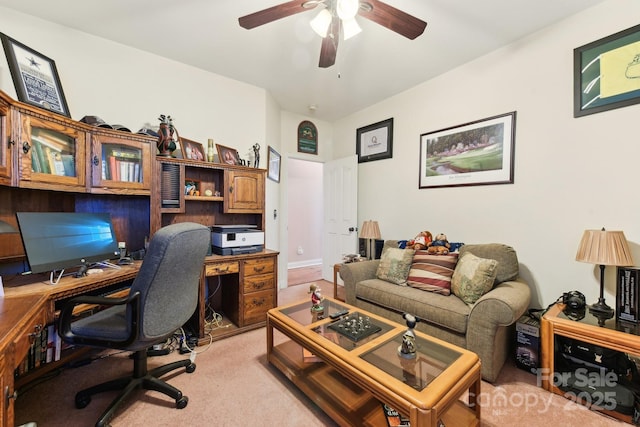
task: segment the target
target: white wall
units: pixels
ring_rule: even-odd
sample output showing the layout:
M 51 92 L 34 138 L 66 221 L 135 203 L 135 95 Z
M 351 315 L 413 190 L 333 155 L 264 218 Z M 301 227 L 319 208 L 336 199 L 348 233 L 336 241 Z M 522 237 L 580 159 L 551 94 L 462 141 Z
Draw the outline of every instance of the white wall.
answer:
M 637 127 L 640 105 L 573 119 L 573 49 L 637 24 L 640 13 L 640 2 L 633 0 L 611 0 L 492 53 L 346 118 L 334 124 L 335 157 L 343 157 L 353 153 L 354 129 L 390 117 L 394 118 L 393 158 L 361 164 L 359 168 L 359 219 L 376 218 L 380 223 L 383 239 L 410 238 L 422 230 L 446 233 L 450 240 L 469 243 L 502 242 L 513 246 L 517 251 L 521 265 L 521 273 L 533 287 L 533 306 L 547 306 L 565 291 L 579 289 L 587 296 L 588 302 L 596 302 L 599 285 L 599 273 L 594 266 L 574 261 L 577 247 L 584 229 L 603 228 L 623 230 L 631 245 L 636 263 L 640 266 L 640 199 L 634 193 L 640 155 Z M 510 185 L 418 189 L 418 163 L 420 134 L 511 111 L 517 111 L 515 146 L 515 183 Z M 611 306 L 615 303 L 615 267 L 608 267 L 606 277 L 606 297 Z

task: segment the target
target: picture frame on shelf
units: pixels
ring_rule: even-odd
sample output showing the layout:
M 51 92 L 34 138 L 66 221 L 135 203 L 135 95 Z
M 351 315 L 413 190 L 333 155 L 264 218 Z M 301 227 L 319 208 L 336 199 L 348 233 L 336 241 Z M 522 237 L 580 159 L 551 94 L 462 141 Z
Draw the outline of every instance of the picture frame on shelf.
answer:
M 223 164 L 235 165 L 239 165 L 240 163 L 238 158 L 238 154 L 236 149 L 218 144 L 216 144 L 216 148 L 218 153 L 219 162 Z
M 67 103 L 60 80 L 55 61 L 5 34 L 0 33 L 1 39 L 11 75 L 19 101 L 63 115 L 67 117 L 71 117 Z
M 273 181 L 280 183 L 281 160 L 281 156 L 273 147 L 269 146 L 268 149 L 268 157 L 267 161 L 268 165 L 268 172 L 267 177 Z
M 420 135 L 419 182 L 419 189 L 430 188 L 514 183 L 514 169 L 515 127 L 516 111 L 426 133 Z
M 366 126 L 357 129 L 356 144 L 356 151 L 358 158 L 358 163 L 366 162 L 390 158 L 392 158 L 393 138 L 393 117 L 385 120 Z
M 574 117 L 579 117 L 640 103 L 640 24 L 574 49 Z
M 206 161 L 206 156 L 203 144 L 181 137 L 182 146 L 184 158 L 185 159 L 200 161 Z

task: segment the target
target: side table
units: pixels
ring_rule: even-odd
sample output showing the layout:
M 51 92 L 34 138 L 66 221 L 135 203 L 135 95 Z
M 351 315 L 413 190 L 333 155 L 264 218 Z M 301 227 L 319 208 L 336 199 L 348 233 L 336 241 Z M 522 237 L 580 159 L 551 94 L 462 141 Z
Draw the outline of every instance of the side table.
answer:
M 344 298 L 338 296 L 338 274 L 340 270 L 340 268 L 342 264 L 338 263 L 333 265 L 333 298 L 340 301 L 344 302 Z
M 599 324 L 598 319 L 586 310 L 583 318 L 571 318 L 564 313 L 565 304 L 555 303 L 544 315 L 541 320 L 541 361 L 538 379 L 544 389 L 584 404 L 599 402 L 587 402 L 572 393 L 561 390 L 558 381 L 562 381 L 563 376 L 556 373 L 555 367 L 556 341 L 556 336 L 561 336 L 629 354 L 640 358 L 640 329 L 638 325 L 618 322 L 615 318 L 606 320 L 603 324 Z M 612 410 L 593 408 L 615 418 L 632 424 L 632 417 Z

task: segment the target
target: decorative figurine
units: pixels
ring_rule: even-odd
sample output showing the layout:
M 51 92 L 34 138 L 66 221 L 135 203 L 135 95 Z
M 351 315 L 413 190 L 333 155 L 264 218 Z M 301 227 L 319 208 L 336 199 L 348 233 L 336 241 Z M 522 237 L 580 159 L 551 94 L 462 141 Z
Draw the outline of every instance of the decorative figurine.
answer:
M 415 341 L 416 337 L 415 334 L 414 329 L 417 323 L 420 319 L 408 313 L 404 313 L 403 317 L 406 321 L 408 329 L 402 336 L 402 344 L 398 348 L 398 355 L 404 358 L 408 359 L 412 359 L 416 357 L 416 351 L 417 349 Z
M 160 115 L 159 119 L 161 123 L 158 133 L 158 139 L 157 146 L 159 153 L 159 155 L 167 157 L 173 157 L 172 152 L 176 150 L 177 146 L 174 137 L 174 132 L 177 136 L 177 131 L 174 127 L 170 116 Z
M 324 307 L 321 304 L 324 299 L 321 294 L 321 290 L 315 283 L 311 283 L 309 292 L 311 295 L 311 301 L 312 305 L 311 307 L 311 311 L 320 312 L 324 311 Z
M 254 168 L 259 168 L 260 152 L 259 154 L 260 147 L 261 146 L 257 143 L 252 146 L 254 153 Z

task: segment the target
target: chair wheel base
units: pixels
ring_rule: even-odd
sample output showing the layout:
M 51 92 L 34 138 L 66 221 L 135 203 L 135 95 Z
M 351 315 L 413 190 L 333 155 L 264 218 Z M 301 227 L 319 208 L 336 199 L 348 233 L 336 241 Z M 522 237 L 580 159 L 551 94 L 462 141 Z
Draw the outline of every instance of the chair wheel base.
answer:
M 176 400 L 176 408 L 179 409 L 184 409 L 187 405 L 189 400 L 187 396 L 182 396 L 182 397 Z
M 188 365 L 187 364 L 186 369 L 185 367 L 187 373 L 193 373 L 196 369 L 196 364 L 194 363 L 192 363 Z
M 78 409 L 82 409 L 89 405 L 91 401 L 91 396 L 85 393 L 80 392 L 76 394 L 75 399 L 75 407 Z

